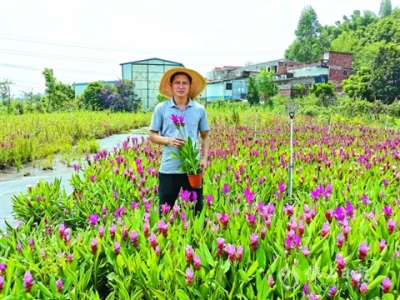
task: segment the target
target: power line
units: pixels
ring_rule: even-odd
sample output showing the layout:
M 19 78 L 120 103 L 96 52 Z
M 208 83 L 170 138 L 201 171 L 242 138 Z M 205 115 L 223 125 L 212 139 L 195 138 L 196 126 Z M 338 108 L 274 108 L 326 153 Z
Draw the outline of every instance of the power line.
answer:
M 97 74 L 95 75 L 115 75 L 115 73 L 107 72 L 102 72 L 79 70 L 64 69 L 52 68 L 55 71 L 60 71 L 74 73 Z M 25 66 L 9 64 L 0 63 L 0 67 L 1 66 L 9 68 L 23 69 L 32 70 L 43 70 L 43 68 L 41 68 L 30 66 Z
M 269 53 L 273 53 L 277 51 L 264 51 L 266 50 L 258 51 L 251 51 L 247 52 L 241 51 L 223 51 L 219 52 L 213 51 L 182 51 L 176 50 L 154 49 L 144 49 L 122 48 L 117 48 L 107 47 L 96 45 L 88 45 L 69 43 L 65 43 L 50 41 L 39 39 L 34 40 L 29 38 L 23 37 L 18 38 L 5 36 L 0 36 L 0 39 L 17 41 L 22 42 L 27 42 L 37 44 L 50 45 L 77 48 L 110 51 L 119 52 L 140 53 L 157 52 L 171 54 L 197 55 L 211 56 L 222 55 L 265 55 Z
M 115 64 L 119 63 L 117 61 L 101 59 L 97 59 L 86 57 L 74 57 L 63 55 L 58 55 L 42 53 L 38 53 L 19 51 L 18 50 L 2 49 L 0 47 L 0 52 L 16 55 L 32 56 L 37 57 L 54 58 L 66 60 L 71 60 L 84 61 L 100 63 L 110 63 Z

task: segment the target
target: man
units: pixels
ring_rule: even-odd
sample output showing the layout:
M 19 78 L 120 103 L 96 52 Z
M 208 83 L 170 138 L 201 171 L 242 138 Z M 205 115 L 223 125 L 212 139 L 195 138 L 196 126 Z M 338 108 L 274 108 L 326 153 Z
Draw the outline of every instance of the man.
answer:
M 185 139 L 178 136 L 178 131 L 171 119 L 172 115 L 184 116 L 186 122 L 185 126 L 188 133 L 192 140 L 197 141 L 200 133 L 201 139 L 201 150 L 202 158 L 200 165 L 203 171 L 206 169 L 210 144 L 210 139 L 209 134 L 210 130 L 205 109 L 201 104 L 193 101 L 206 87 L 206 82 L 203 76 L 193 70 L 185 68 L 176 68 L 166 71 L 160 82 L 159 90 L 160 94 L 168 98 L 168 100 L 158 104 L 155 108 L 150 126 L 150 141 L 163 146 L 161 165 L 159 171 L 159 180 L 158 193 L 160 204 L 160 215 L 162 205 L 167 204 L 172 208 L 178 196 L 181 189 L 197 193 L 197 201 L 195 207 L 195 213 L 201 212 L 203 205 L 203 187 L 194 189 L 190 186 L 187 175 L 178 169 L 180 161 L 171 157 L 172 152 L 178 154 L 178 148 L 182 147 L 185 143 Z

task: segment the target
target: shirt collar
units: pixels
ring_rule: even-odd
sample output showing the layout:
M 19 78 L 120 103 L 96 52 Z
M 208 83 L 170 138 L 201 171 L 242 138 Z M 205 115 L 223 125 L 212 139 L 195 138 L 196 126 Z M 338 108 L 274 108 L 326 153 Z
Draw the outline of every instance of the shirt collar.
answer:
M 174 103 L 172 96 L 169 100 L 169 106 L 172 107 L 176 107 L 175 102 Z M 188 106 L 193 106 L 193 101 L 190 97 L 189 100 L 187 107 Z

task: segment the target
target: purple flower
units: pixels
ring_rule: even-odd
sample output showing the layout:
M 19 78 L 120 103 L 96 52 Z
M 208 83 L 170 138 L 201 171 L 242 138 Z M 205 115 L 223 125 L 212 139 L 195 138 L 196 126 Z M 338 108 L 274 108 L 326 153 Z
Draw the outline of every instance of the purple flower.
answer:
M 186 271 L 186 281 L 188 285 L 191 285 L 193 283 L 194 275 L 194 274 L 190 268 L 187 268 Z
M 92 239 L 91 244 L 90 242 L 91 251 L 94 255 L 97 251 L 97 244 L 98 246 L 97 238 L 93 238 L 95 239 Z
M 382 239 L 379 244 L 380 250 L 380 251 L 384 251 L 382 250 L 386 247 L 386 243 L 385 239 Z
M 114 244 L 114 254 L 117 255 L 120 253 L 120 242 L 116 241 Z
M 362 275 L 357 273 L 353 270 L 351 272 L 351 284 L 354 289 L 357 289 L 359 285 L 359 281 L 360 281 Z
M 62 278 L 58 278 L 58 280 L 56 282 L 56 287 L 58 292 L 60 293 L 62 291 L 63 287 L 63 283 L 61 279 Z
M 236 248 L 235 246 L 231 244 L 227 244 L 225 247 L 225 251 L 228 255 L 229 260 L 232 262 L 235 260 L 236 252 Z
M 393 233 L 394 229 L 395 229 L 396 225 L 395 221 L 393 219 L 389 219 L 387 223 L 387 227 L 389 232 L 389 234 Z
M 363 295 L 367 292 L 367 282 L 366 284 L 365 282 L 361 284 L 359 290 L 360 288 L 360 292 L 362 296 Z
M 0 276 L 6 275 L 5 274 L 6 270 L 6 266 L 5 263 L 0 263 Z
M 151 247 L 154 249 L 157 245 L 157 242 L 156 235 L 153 233 L 152 232 L 148 239 L 149 242 Z
M 201 261 L 200 256 L 195 256 L 194 259 L 194 261 L 193 261 L 195 269 L 198 270 L 201 268 Z
M 272 276 L 270 275 L 269 274 L 268 281 L 268 285 L 270 288 L 274 286 L 273 285 L 275 284 L 275 282 Z
M 116 230 L 116 225 L 113 223 L 112 223 L 109 228 L 109 231 L 111 238 L 114 238 Z
M 242 260 L 243 254 L 243 247 L 244 246 L 240 245 L 237 247 L 236 258 L 239 262 L 240 261 Z
M 339 206 L 340 207 L 338 207 L 333 211 L 333 215 L 337 220 L 338 221 L 343 221 L 345 218 L 345 210 L 343 208 Z
M 0 292 L 2 292 L 4 284 L 4 279 L 0 274 Z
M 91 175 L 90 177 L 90 181 L 94 182 L 96 179 L 95 175 Z
M 385 216 L 386 219 L 390 218 L 390 217 L 392 213 L 392 208 L 389 206 L 387 205 L 383 207 L 382 211 Z
M 99 218 L 97 213 L 90 215 L 88 217 L 89 225 L 93 227 L 94 226 L 95 226 L 98 221 Z
M 224 194 L 228 194 L 230 189 L 228 184 L 224 184 L 223 188 L 223 192 Z
M 352 205 L 351 202 L 347 201 L 346 204 L 346 215 L 350 217 L 354 216 L 353 215 L 354 210 Z
M 381 286 L 382 290 L 384 293 L 388 293 L 390 291 L 391 285 L 391 281 L 389 277 L 387 277 L 383 279 Z
M 217 214 L 218 221 L 221 223 L 223 228 L 226 229 L 229 223 L 230 217 L 229 215 L 228 215 L 225 212 Z
M 359 255 L 358 255 L 360 259 L 360 260 L 364 261 L 367 255 L 370 248 L 367 245 L 365 241 L 364 241 L 360 244 L 359 249 Z
M 332 299 L 334 298 L 337 292 L 337 288 L 336 286 L 332 286 L 328 291 L 328 297 Z
M 34 281 L 31 273 L 29 272 L 31 271 L 26 271 L 24 275 L 23 281 L 23 286 L 25 287 L 25 291 L 29 293 L 34 283 Z
M 101 239 L 104 235 L 104 227 L 103 226 L 99 226 L 98 231 L 99 236 Z
M 187 262 L 192 262 L 194 257 L 194 251 L 191 245 L 187 245 L 185 250 L 186 252 L 186 256 Z
M 370 201 L 367 196 L 365 195 L 367 194 L 363 194 L 361 200 L 364 205 L 368 205 L 371 203 L 371 199 Z
M 252 251 L 256 251 L 256 250 L 258 247 L 259 246 L 258 241 L 259 238 L 258 234 L 254 233 L 252 233 L 250 237 L 250 246 L 252 250 Z
M 325 222 L 323 225 L 321 232 L 321 236 L 324 237 L 329 233 L 330 229 L 329 222 Z
M 209 207 L 212 205 L 213 197 L 211 194 L 209 195 L 207 195 L 205 196 L 207 205 Z
M 308 286 L 308 282 L 306 282 L 303 287 L 303 295 L 307 298 L 309 290 Z

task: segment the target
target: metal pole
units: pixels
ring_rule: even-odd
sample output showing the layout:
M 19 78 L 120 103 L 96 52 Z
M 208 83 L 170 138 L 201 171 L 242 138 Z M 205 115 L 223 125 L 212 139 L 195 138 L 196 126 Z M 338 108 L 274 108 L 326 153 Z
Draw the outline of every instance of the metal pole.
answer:
M 290 153 L 289 172 L 289 198 L 292 199 L 292 189 L 293 171 L 293 125 L 294 113 L 290 112 L 292 113 L 289 113 L 290 119 Z

